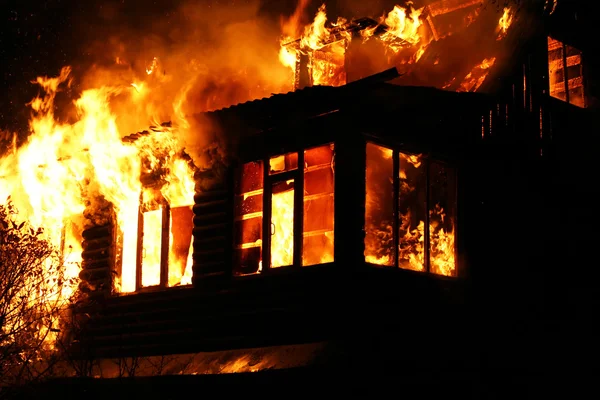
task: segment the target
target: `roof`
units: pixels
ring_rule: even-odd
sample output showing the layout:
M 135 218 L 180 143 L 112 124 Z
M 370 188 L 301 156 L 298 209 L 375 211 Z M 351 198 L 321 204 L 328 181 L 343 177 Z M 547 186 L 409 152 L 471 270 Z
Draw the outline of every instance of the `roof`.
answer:
M 383 109 L 390 111 L 404 109 L 426 109 L 431 111 L 432 107 L 451 109 L 487 106 L 486 95 L 475 93 L 459 93 L 442 90 L 431 87 L 394 85 L 386 82 L 399 76 L 396 69 L 394 68 L 339 87 L 321 86 L 313 86 L 286 93 L 279 94 L 234 105 L 221 109 L 200 114 L 218 122 L 225 126 L 237 125 L 249 130 L 267 129 L 286 122 L 314 117 L 336 110 Z

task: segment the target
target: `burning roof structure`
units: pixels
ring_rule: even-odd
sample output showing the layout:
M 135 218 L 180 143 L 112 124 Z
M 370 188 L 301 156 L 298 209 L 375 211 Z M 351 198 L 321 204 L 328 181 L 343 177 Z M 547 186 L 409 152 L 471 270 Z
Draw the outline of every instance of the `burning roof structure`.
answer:
M 497 60 L 514 50 L 514 40 L 508 37 L 514 22 L 519 18 L 528 19 L 527 13 L 519 11 L 515 8 L 506 7 L 499 14 L 493 7 L 483 8 L 477 0 L 435 1 L 417 9 L 411 3 L 406 7 L 396 6 L 392 11 L 376 20 L 371 18 L 345 19 L 341 18 L 328 24 L 325 5 L 320 8 L 312 24 L 301 30 L 300 38 L 293 40 L 283 40 L 279 60 L 294 71 L 294 84 L 296 88 L 308 85 L 323 85 L 338 86 L 394 66 L 399 70 L 402 77 L 397 80 L 396 84 L 429 86 L 462 91 L 475 91 L 479 89 Z M 523 30 L 517 33 L 523 40 Z

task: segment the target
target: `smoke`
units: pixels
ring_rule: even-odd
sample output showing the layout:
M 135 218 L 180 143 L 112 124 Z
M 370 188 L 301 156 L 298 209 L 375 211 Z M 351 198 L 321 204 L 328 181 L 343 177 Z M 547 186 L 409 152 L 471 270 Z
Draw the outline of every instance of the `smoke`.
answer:
M 230 4 L 207 1 L 189 0 L 176 2 L 172 5 L 160 4 L 153 10 L 136 12 L 122 2 L 105 2 L 94 22 L 85 21 L 75 30 L 87 34 L 88 40 L 83 40 L 81 46 L 82 59 L 73 61 L 77 91 L 107 86 L 120 88 L 111 100 L 112 111 L 116 115 L 119 132 L 125 135 L 146 129 L 150 125 L 171 120 L 178 128 L 178 133 L 187 147 L 201 149 L 226 141 L 216 135 L 217 130 L 188 118 L 192 115 L 229 106 L 238 103 L 292 89 L 290 71 L 280 64 L 278 57 L 280 30 L 278 20 L 263 12 L 260 1 Z M 76 113 L 70 109 L 64 118 L 76 118 Z M 201 162 L 198 155 L 194 161 Z

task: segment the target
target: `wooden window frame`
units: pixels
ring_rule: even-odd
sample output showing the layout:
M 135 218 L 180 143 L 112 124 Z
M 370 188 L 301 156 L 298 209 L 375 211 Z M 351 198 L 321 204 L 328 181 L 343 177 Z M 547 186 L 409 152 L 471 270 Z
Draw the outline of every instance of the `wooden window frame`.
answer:
M 263 186 L 262 193 L 263 197 L 262 210 L 262 242 L 261 253 L 262 265 L 256 273 L 235 274 L 236 265 L 233 266 L 233 275 L 239 278 L 277 273 L 283 271 L 295 270 L 313 266 L 313 264 L 304 266 L 302 263 L 304 239 L 304 207 L 305 151 L 324 146 L 333 145 L 333 150 L 332 162 L 335 166 L 336 148 L 335 141 L 307 146 L 295 151 L 282 151 L 260 158 L 255 158 L 245 161 L 242 165 L 251 162 L 262 162 Z M 293 179 L 294 185 L 293 261 L 290 265 L 275 267 L 271 267 L 271 243 L 272 191 L 273 185 Z M 287 171 L 275 173 L 270 173 L 270 162 L 272 158 L 290 154 L 297 154 L 297 168 Z M 333 192 L 335 199 L 336 175 L 334 171 L 333 182 Z M 333 253 L 335 256 L 335 245 L 336 241 L 334 235 L 333 246 Z M 334 225 L 335 223 L 335 206 L 334 208 Z M 314 264 L 314 266 L 325 265 L 323 264 Z M 240 196 L 237 192 L 233 196 Z
M 393 176 L 393 249 L 392 254 L 394 261 L 393 265 L 380 265 L 366 261 L 366 255 L 363 260 L 366 264 L 374 268 L 391 269 L 395 269 L 408 271 L 453 279 L 461 277 L 461 270 L 458 258 L 458 177 L 456 167 L 445 161 L 431 158 L 431 156 L 401 149 L 395 146 L 371 140 L 366 140 L 365 147 L 369 144 L 375 145 L 392 151 Z M 399 215 L 400 193 L 400 153 L 408 155 L 419 155 L 425 169 L 426 189 L 425 188 L 426 208 L 423 236 L 424 234 L 424 267 L 423 271 L 417 271 L 400 267 L 399 262 L 399 246 L 400 242 L 399 229 L 400 220 Z M 432 208 L 432 202 L 430 197 L 431 179 L 431 163 L 437 163 L 449 168 L 453 171 L 454 187 L 453 199 L 455 215 L 454 216 L 454 245 L 455 267 L 456 273 L 450 276 L 435 273 L 431 271 L 431 265 L 430 254 L 431 250 L 430 243 L 430 212 Z M 365 168 L 369 165 L 365 164 Z

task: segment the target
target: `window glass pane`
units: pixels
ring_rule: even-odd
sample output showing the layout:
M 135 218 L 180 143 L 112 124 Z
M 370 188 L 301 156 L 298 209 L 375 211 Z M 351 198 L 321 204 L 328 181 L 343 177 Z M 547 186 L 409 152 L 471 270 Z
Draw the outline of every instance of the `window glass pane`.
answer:
M 429 213 L 430 221 L 429 225 L 430 233 L 430 271 L 433 273 L 448 276 L 457 276 L 455 249 L 456 194 L 455 175 L 453 169 L 439 162 L 431 162 L 430 167 L 430 182 Z
M 117 255 L 118 262 L 121 266 L 120 279 L 116 279 L 115 288 L 118 292 L 125 293 L 130 293 L 136 290 L 137 282 L 136 284 L 137 269 L 138 230 L 140 206 L 139 197 L 126 201 L 121 206 L 122 208 L 119 214 L 121 218 L 119 222 L 118 239 L 119 247 Z
M 234 275 L 240 275 L 256 274 L 262 269 L 262 236 L 263 206 L 263 165 L 261 161 L 247 163 L 242 167 L 240 179 L 237 181 L 234 211 L 234 242 L 235 246 Z
M 564 80 L 563 43 L 548 36 L 548 52 L 549 78 L 550 94 L 551 96 L 561 100 L 566 101 L 566 96 Z
M 193 218 L 192 206 L 185 206 L 181 207 L 171 208 L 170 213 L 169 246 L 168 281 L 168 286 L 188 285 L 192 283 L 192 266 L 193 262 L 192 257 L 192 240 Z
M 571 46 L 566 45 L 567 68 L 567 72 L 569 95 L 569 103 L 581 107 L 585 107 L 584 89 L 583 80 L 583 73 L 581 59 L 581 51 Z
M 160 208 L 152 210 L 144 211 L 142 215 L 143 219 L 142 238 L 141 273 L 141 285 L 144 287 L 160 285 L 161 265 L 161 244 L 163 217 L 163 210 L 161 206 Z
M 283 172 L 294 170 L 298 169 L 298 153 L 288 153 L 288 154 L 272 157 L 269 162 L 270 166 L 269 174 L 271 175 Z
M 273 183 L 272 190 L 271 229 L 271 267 L 274 268 L 293 264 L 294 231 L 294 179 L 286 181 Z
M 393 247 L 393 203 L 394 199 L 393 186 L 393 165 L 392 150 L 367 142 L 366 151 L 366 192 L 365 215 L 365 261 L 370 263 L 387 266 L 394 266 Z
M 424 255 L 424 229 L 427 211 L 426 198 L 426 167 L 421 155 L 413 155 L 400 153 L 399 188 L 399 221 L 398 264 L 400 268 L 421 271 L 425 270 Z
M 303 234 L 303 248 L 302 261 L 303 265 L 310 265 L 333 262 L 334 258 L 334 151 L 333 144 L 306 150 L 304 154 L 305 165 L 304 170 L 304 201 Z

